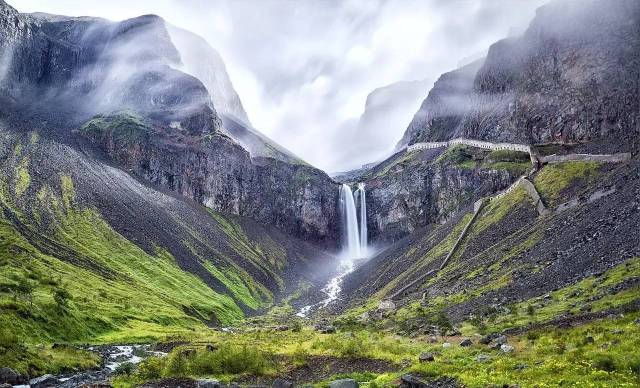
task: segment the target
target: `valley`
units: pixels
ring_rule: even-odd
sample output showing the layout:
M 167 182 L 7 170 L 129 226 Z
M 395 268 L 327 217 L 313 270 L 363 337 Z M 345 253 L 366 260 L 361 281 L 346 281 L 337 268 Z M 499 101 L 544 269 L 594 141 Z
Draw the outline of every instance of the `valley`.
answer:
M 217 51 L 203 38 L 151 14 L 116 22 L 96 17 L 75 17 L 21 12 L 0 0 L 0 351 L 0 387 L 333 387 L 549 387 L 556 386 L 633 387 L 640 385 L 640 199 L 640 3 L 633 0 L 556 0 L 540 7 L 525 32 L 491 44 L 485 56 L 442 75 L 428 91 L 399 143 L 386 158 L 352 171 L 330 175 L 265 135 L 248 115 Z M 385 104 L 369 103 L 358 128 L 384 114 L 374 110 Z M 422 88 L 424 80 L 402 87 Z

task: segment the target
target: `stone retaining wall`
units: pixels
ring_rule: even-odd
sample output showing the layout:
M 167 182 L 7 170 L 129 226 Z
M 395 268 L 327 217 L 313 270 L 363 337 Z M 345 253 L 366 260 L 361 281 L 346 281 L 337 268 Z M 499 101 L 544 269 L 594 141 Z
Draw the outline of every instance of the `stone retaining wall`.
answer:
M 462 138 L 456 138 L 451 140 L 442 142 L 426 142 L 413 144 L 406 147 L 407 152 L 419 149 L 429 149 L 459 145 L 463 145 L 492 150 L 511 150 L 530 153 L 532 148 L 528 145 L 511 143 L 495 143 L 477 140 Z
M 545 163 L 557 163 L 571 161 L 591 161 L 607 163 L 617 163 L 626 162 L 631 159 L 631 153 L 618 153 L 616 154 L 605 154 L 601 155 L 595 154 L 579 154 L 557 155 L 555 154 L 547 156 L 539 157 L 540 162 Z

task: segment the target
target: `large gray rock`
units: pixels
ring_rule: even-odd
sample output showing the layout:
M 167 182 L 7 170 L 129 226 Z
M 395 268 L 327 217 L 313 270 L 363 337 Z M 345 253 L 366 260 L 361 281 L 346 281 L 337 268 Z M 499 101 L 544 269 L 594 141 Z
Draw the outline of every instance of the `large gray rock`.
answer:
M 460 342 L 460 346 L 465 347 L 471 346 L 473 343 L 470 338 L 465 338 Z
M 2 367 L 0 370 L 0 383 L 5 383 L 15 385 L 21 384 L 26 382 L 25 378 L 13 369 L 6 367 Z
M 50 374 L 47 374 L 40 377 L 29 380 L 29 385 L 33 388 L 40 388 L 53 387 L 57 386 L 60 382 L 57 378 Z
M 198 380 L 197 379 L 196 384 L 198 388 L 220 388 L 223 386 L 217 380 L 213 379 L 204 379 L 202 380 Z
M 337 380 L 330 382 L 329 387 L 332 388 L 358 388 L 359 386 L 358 382 L 357 382 L 353 379 L 339 379 L 341 380 Z

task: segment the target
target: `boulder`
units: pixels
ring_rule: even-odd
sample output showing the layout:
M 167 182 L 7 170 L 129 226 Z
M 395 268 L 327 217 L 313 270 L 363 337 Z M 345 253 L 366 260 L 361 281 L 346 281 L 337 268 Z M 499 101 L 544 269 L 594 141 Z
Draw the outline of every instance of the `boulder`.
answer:
M 341 380 L 336 380 L 329 383 L 329 387 L 332 388 L 358 388 L 359 384 L 353 379 L 339 379 Z
M 336 332 L 336 328 L 334 326 L 330 325 L 316 325 L 314 329 L 322 334 L 332 334 Z
M 39 388 L 52 387 L 57 386 L 60 382 L 57 378 L 50 374 L 46 374 L 37 378 L 32 379 L 29 381 L 29 385 L 33 388 Z
M 201 380 L 197 380 L 195 385 L 199 388 L 221 388 L 222 386 L 218 380 L 212 379 L 205 379 Z
M 457 336 L 461 335 L 461 332 L 458 330 L 454 328 L 454 329 L 447 330 L 445 333 L 445 336 Z
M 451 347 L 451 344 L 448 342 L 444 342 L 442 345 L 443 348 L 447 348 Z
M 13 369 L 6 367 L 2 367 L 0 370 L 0 384 L 4 383 L 12 385 L 18 385 L 26 383 L 26 379 Z
M 423 382 L 414 376 L 410 374 L 406 374 L 401 377 L 401 382 L 400 387 L 403 388 L 423 388 L 428 386 Z
M 395 303 L 391 300 L 387 299 L 388 300 L 383 300 L 379 303 L 378 307 L 378 311 L 382 312 L 383 313 L 389 313 L 395 311 L 396 307 Z
M 504 344 L 500 346 L 501 351 L 505 353 L 510 353 L 514 351 L 516 349 L 512 346 L 507 344 Z
M 424 352 L 419 355 L 419 361 L 422 362 L 431 362 L 435 360 L 434 355 L 433 353 L 428 352 Z
M 293 382 L 280 378 L 276 378 L 273 383 L 272 388 L 293 388 L 294 385 Z
M 505 335 L 501 335 L 497 337 L 492 341 L 499 345 L 503 345 L 507 343 L 507 336 Z
M 273 328 L 277 331 L 285 331 L 289 330 L 289 327 L 286 325 L 280 325 Z
M 486 345 L 490 344 L 493 340 L 499 336 L 497 333 L 491 333 L 482 337 L 479 341 L 482 344 Z
M 460 346 L 465 347 L 471 346 L 473 343 L 470 338 L 465 338 L 460 342 Z

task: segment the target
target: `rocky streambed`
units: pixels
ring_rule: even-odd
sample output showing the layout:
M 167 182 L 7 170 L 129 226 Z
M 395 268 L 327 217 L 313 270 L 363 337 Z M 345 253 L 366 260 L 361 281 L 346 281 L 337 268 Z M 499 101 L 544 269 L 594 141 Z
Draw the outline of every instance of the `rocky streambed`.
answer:
M 101 368 L 69 373 L 54 376 L 49 374 L 28 380 L 17 377 L 16 381 L 22 380 L 20 384 L 13 385 L 13 387 L 28 388 L 60 387 L 65 388 L 71 388 L 84 386 L 101 387 L 110 387 L 109 378 L 118 370 L 139 363 L 148 357 L 155 356 L 165 357 L 167 353 L 155 350 L 151 345 L 146 344 L 144 345 L 108 345 L 84 346 L 81 348 L 100 354 L 101 360 Z

